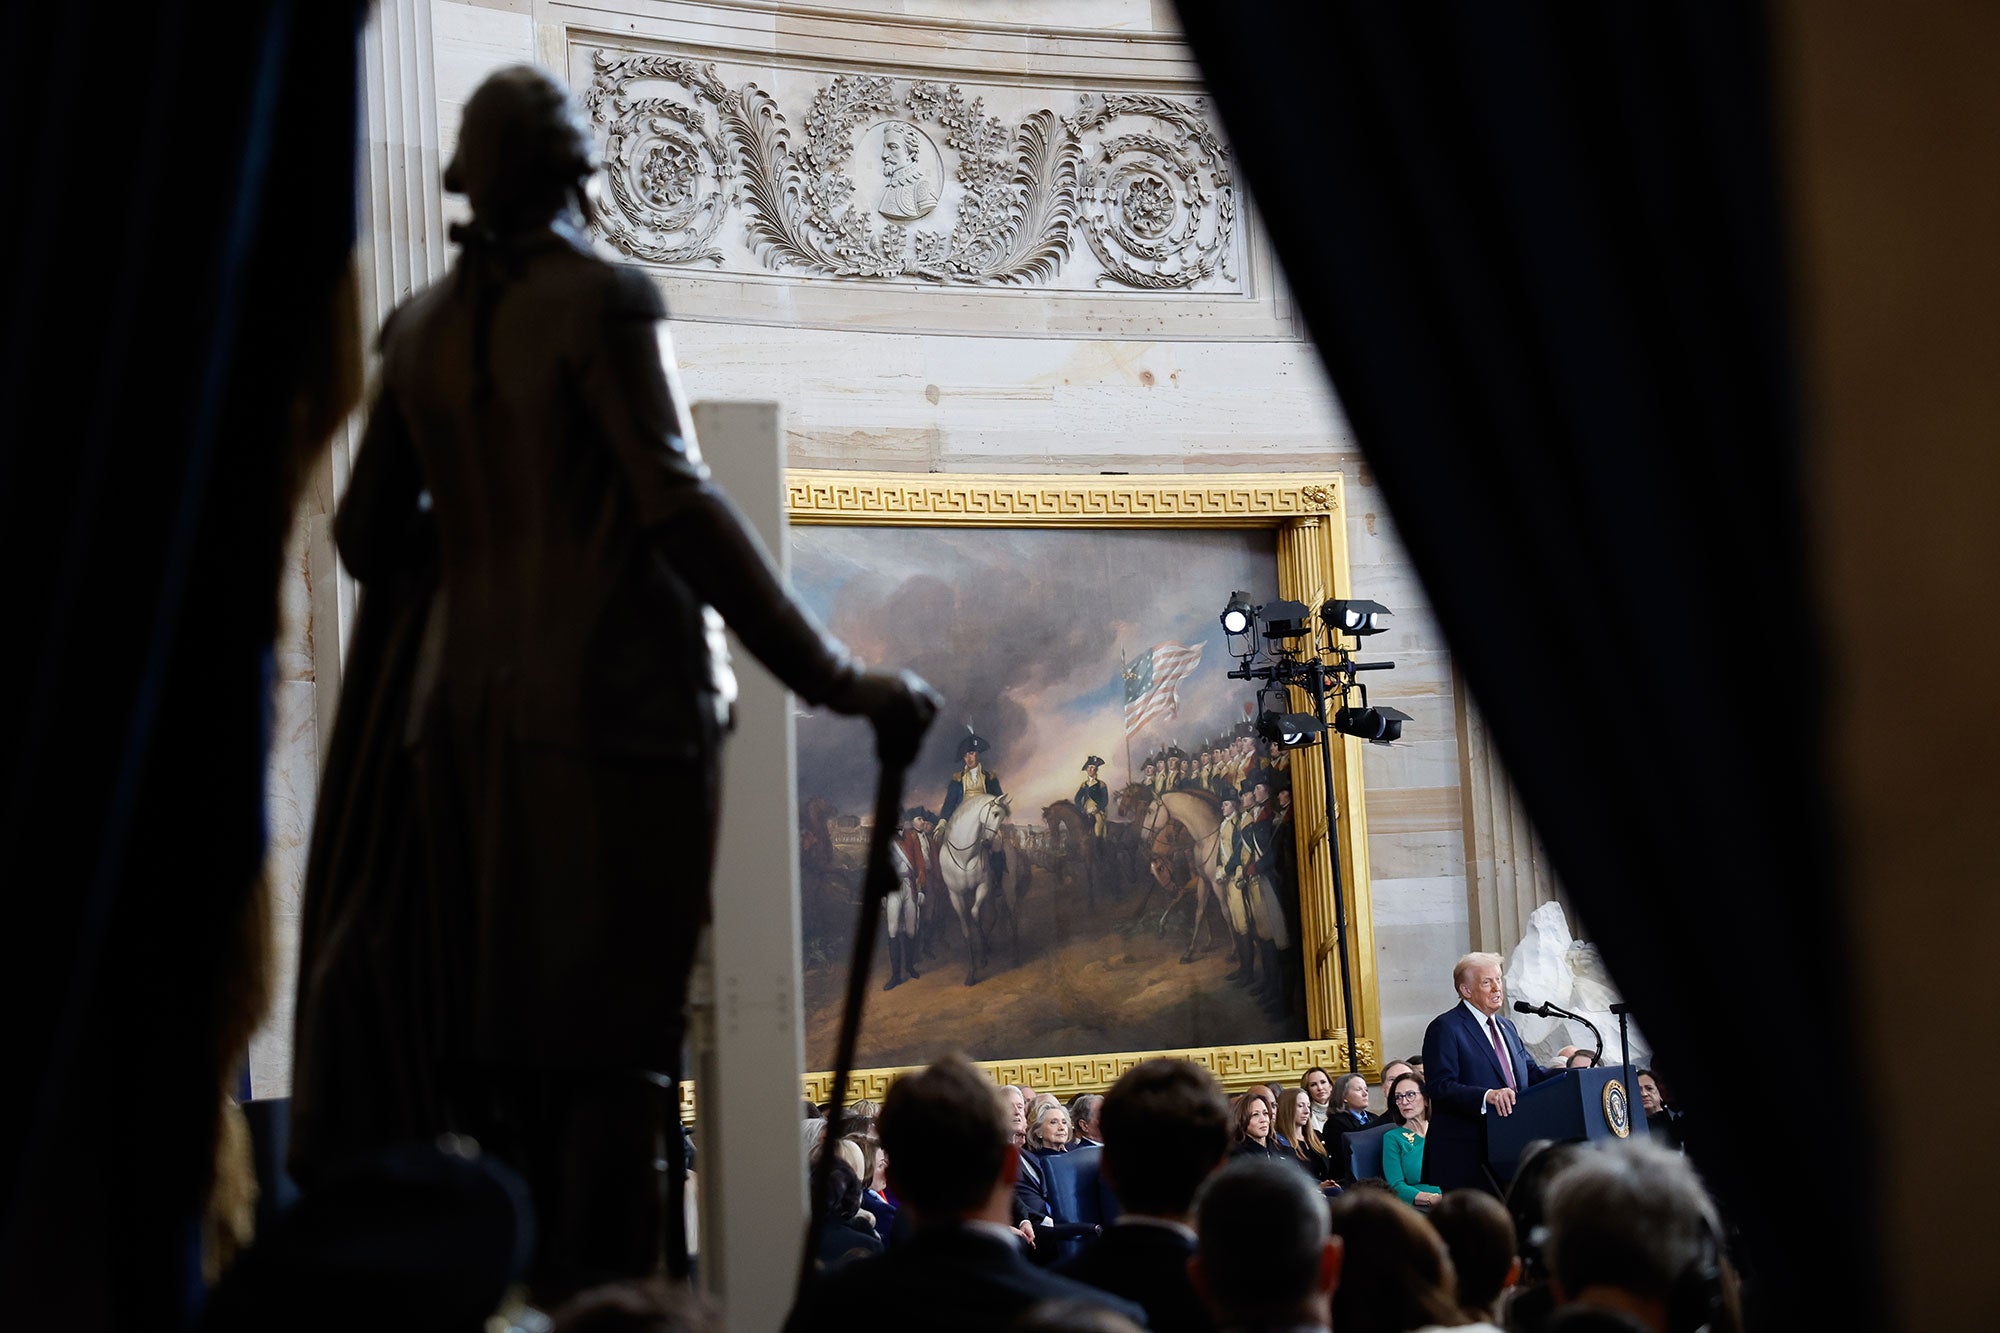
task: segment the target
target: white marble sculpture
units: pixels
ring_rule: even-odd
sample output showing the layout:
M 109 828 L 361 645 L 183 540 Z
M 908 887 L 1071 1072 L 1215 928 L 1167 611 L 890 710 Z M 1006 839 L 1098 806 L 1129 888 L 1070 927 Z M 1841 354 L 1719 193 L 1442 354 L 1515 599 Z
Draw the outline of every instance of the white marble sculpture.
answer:
M 1603 1034 L 1602 1062 L 1608 1065 L 1620 1061 L 1618 1021 L 1609 1008 L 1621 999 L 1595 946 L 1573 938 L 1560 902 L 1543 903 L 1531 915 L 1523 935 L 1505 965 L 1505 981 L 1509 1001 L 1524 1000 L 1531 1004 L 1552 1003 L 1588 1018 Z M 1531 1054 L 1542 1064 L 1555 1064 L 1558 1051 L 1565 1046 L 1594 1046 L 1589 1029 L 1577 1021 L 1515 1013 L 1516 1025 Z M 1634 1023 L 1629 1028 L 1632 1064 L 1637 1068 L 1650 1062 L 1650 1047 Z

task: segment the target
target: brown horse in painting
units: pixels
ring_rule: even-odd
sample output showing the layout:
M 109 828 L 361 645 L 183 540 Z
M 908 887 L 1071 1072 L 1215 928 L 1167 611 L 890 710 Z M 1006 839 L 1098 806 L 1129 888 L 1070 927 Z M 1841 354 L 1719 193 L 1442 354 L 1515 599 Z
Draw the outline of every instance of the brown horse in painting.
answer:
M 1120 792 L 1120 813 L 1143 810 L 1140 820 L 1141 843 L 1146 847 L 1150 882 L 1134 916 L 1135 922 L 1145 912 L 1156 884 L 1174 895 L 1162 912 L 1157 929 L 1163 933 L 1169 913 L 1191 892 L 1196 895 L 1195 922 L 1182 963 L 1193 961 L 1211 897 L 1224 930 L 1233 936 L 1222 885 L 1216 878 L 1215 854 L 1221 821 L 1220 802 L 1206 791 L 1178 790 L 1157 794 L 1137 783 Z

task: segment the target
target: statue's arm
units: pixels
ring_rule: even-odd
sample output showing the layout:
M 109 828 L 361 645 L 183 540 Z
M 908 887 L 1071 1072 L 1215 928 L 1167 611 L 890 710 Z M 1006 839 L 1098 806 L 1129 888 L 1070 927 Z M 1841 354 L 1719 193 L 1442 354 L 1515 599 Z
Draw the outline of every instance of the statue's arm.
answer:
M 604 309 L 581 380 L 589 406 L 617 459 L 645 527 L 676 571 L 702 601 L 719 611 L 747 649 L 789 688 L 808 701 L 844 712 L 874 713 L 884 703 L 882 677 L 866 672 L 839 641 L 825 631 L 788 590 L 756 533 L 711 478 L 701 456 L 674 369 L 663 304 L 645 275 L 623 269 Z
M 428 517 L 419 506 L 424 484 L 420 461 L 393 389 L 385 384 L 372 408 L 349 483 L 335 518 L 334 535 L 339 554 L 352 575 L 364 585 L 407 567 L 427 549 L 431 539 Z

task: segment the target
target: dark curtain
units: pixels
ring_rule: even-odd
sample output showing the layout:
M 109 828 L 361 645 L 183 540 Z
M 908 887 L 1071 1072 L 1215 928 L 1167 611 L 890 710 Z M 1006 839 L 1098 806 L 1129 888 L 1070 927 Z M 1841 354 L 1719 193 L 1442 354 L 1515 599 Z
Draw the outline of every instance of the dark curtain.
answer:
M 218 1097 L 235 1051 L 219 1049 L 264 845 L 263 789 L 277 589 L 291 496 L 302 467 L 294 426 L 299 390 L 331 348 L 326 318 L 354 237 L 359 4 L 266 0 L 241 6 L 68 4 L 10 18 L 4 149 L 8 278 L 0 382 L 0 540 L 7 580 L 7 649 L 0 672 L 0 876 L 8 913 L 0 1011 L 8 1015 L 7 1095 L 0 1099 L 0 1281 L 11 1322 L 36 1326 L 181 1328 L 198 1300 L 198 1219 L 207 1188 Z
M 1862 1264 L 1829 1281 L 1802 1251 L 1829 1235 L 1854 1256 L 1873 1256 L 1869 1155 L 1833 1087 L 1855 1057 L 1837 862 L 1822 771 L 1822 654 L 1807 562 L 1770 53 L 1761 9 L 1729 1 L 1661 4 L 1338 3 L 1257 7 L 1181 0 L 1185 28 L 1317 346 L 1465 677 L 1578 912 L 1639 1015 L 1690 1121 L 1695 1158 L 1741 1232 L 1776 1326 L 1867 1326 L 1875 1312 L 1875 1275 Z

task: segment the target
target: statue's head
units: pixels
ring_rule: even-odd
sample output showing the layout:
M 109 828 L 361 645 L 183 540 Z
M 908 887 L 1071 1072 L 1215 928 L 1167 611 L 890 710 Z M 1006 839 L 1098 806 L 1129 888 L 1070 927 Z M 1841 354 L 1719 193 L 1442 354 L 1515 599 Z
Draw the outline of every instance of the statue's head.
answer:
M 443 180 L 446 190 L 467 196 L 476 217 L 502 230 L 545 222 L 581 199 L 580 184 L 598 168 L 597 146 L 582 110 L 565 85 L 543 69 L 519 64 L 499 70 L 482 82 L 465 106 L 458 143 Z

